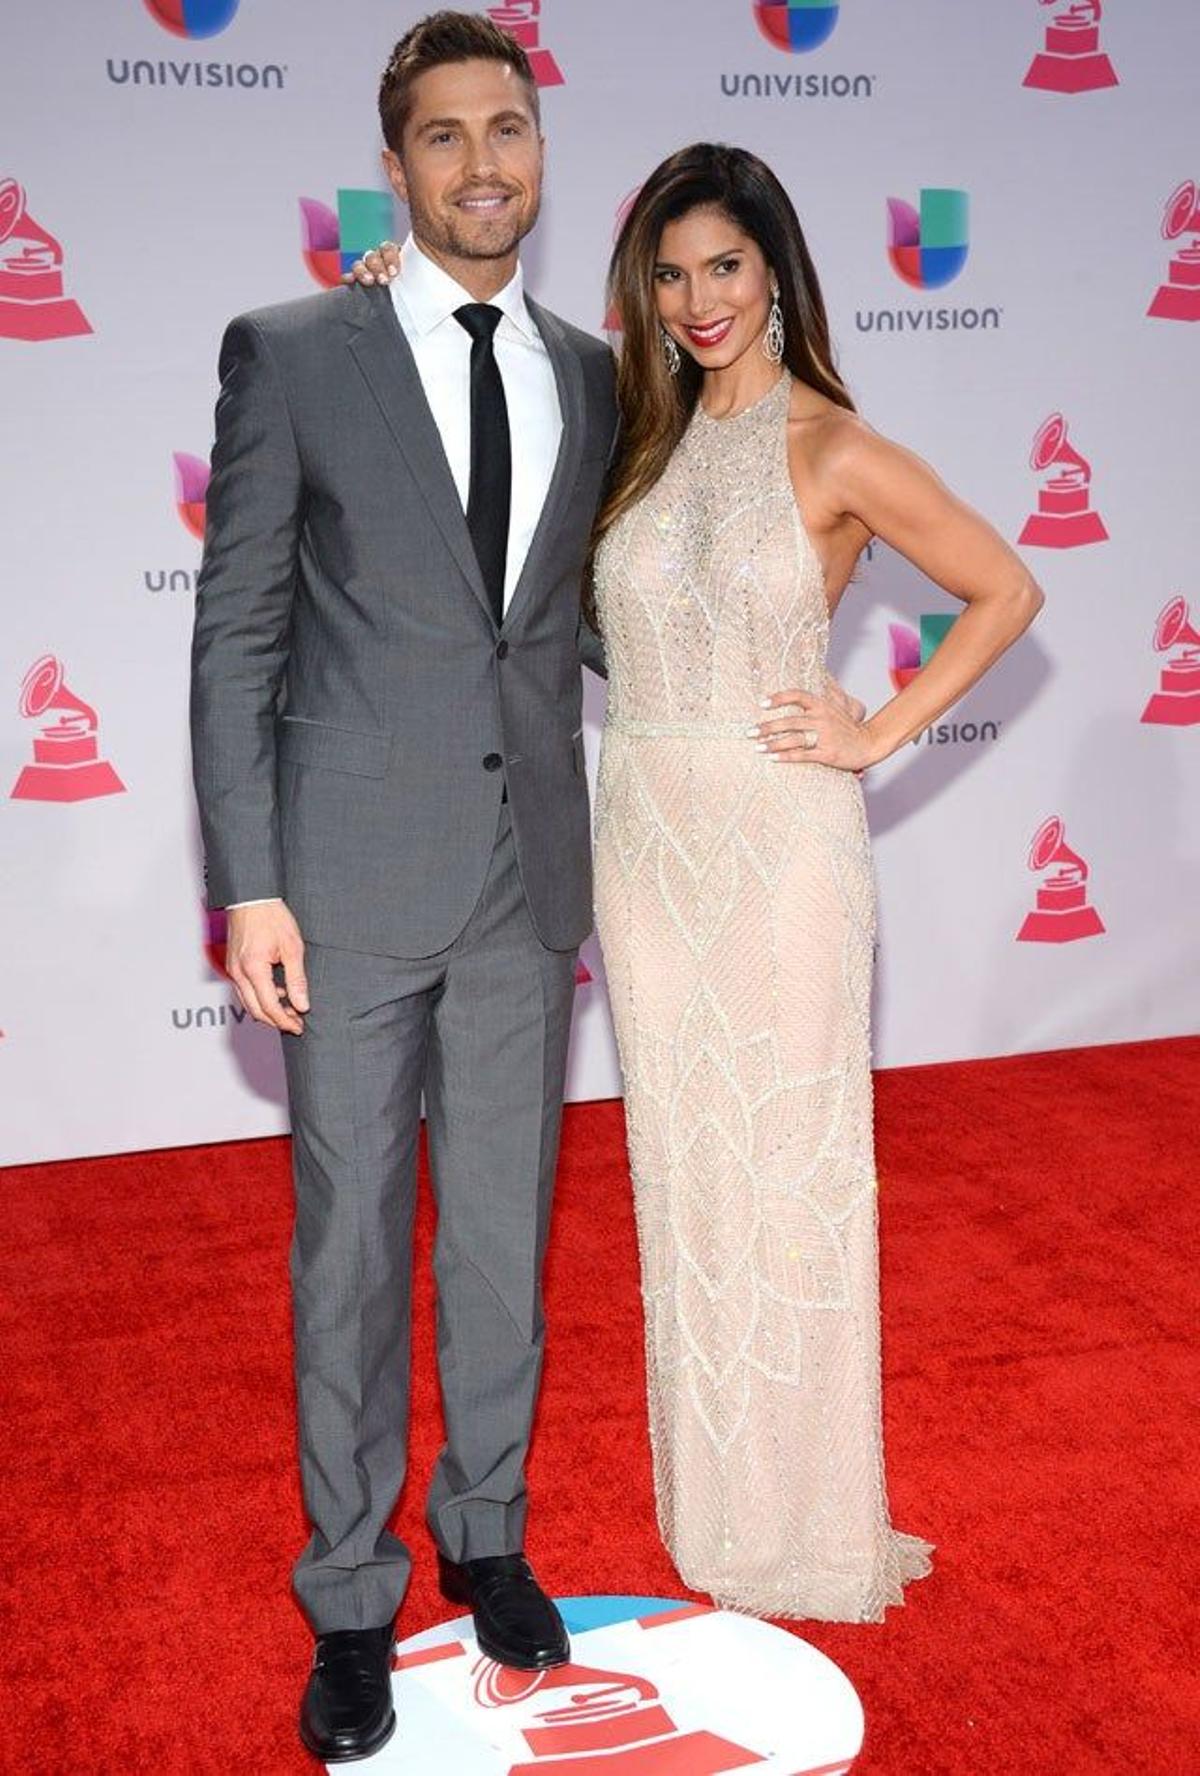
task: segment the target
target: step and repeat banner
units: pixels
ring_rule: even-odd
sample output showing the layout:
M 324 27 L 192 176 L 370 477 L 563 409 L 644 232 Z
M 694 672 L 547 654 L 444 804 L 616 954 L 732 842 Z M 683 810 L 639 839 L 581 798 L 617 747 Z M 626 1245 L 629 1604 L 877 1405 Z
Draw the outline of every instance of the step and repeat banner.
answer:
M 663 155 L 698 136 L 743 144 L 768 159 L 795 198 L 822 278 L 842 367 L 864 415 L 916 450 L 1020 548 L 1048 595 L 1038 625 L 974 693 L 868 780 L 881 897 L 876 1062 L 885 1066 L 1178 1033 L 1195 1027 L 1200 886 L 1200 533 L 1193 462 L 1200 365 L 1200 142 L 1195 103 L 1200 11 L 1190 0 L 906 0 L 517 0 L 488 10 L 532 52 L 549 144 L 546 210 L 525 254 L 531 290 L 584 328 L 604 330 L 603 276 L 620 208 Z M 222 970 L 223 921 L 205 913 L 186 747 L 187 658 L 204 519 L 219 337 L 233 313 L 328 287 L 361 246 L 405 228 L 379 177 L 375 91 L 392 42 L 427 8 L 403 0 L 66 0 L 11 0 L 0 62 L 0 364 L 3 394 L 0 679 L 0 1159 L 26 1161 L 272 1133 L 287 1125 L 277 1039 L 244 1019 Z M 874 707 L 921 669 L 960 607 L 890 550 L 875 547 L 837 614 L 834 664 L 849 687 Z M 570 1090 L 575 1099 L 620 1091 L 595 941 L 583 951 Z M 588 738 L 593 767 L 604 692 L 590 686 Z

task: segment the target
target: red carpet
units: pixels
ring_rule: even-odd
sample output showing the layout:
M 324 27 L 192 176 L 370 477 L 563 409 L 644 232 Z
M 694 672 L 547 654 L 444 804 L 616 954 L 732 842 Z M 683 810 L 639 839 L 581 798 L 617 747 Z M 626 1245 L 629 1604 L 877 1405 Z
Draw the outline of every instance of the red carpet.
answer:
M 938 1544 L 936 1570 L 881 1627 L 811 1627 L 807 1637 L 841 1663 L 860 1691 L 870 1720 L 860 1774 L 1194 1773 L 1200 1766 L 1194 1601 L 1197 1590 L 1196 1129 L 1200 1041 L 1178 1041 L 885 1073 L 878 1081 L 888 1450 L 894 1518 Z M 0 1768 L 28 1776 L 312 1772 L 292 1726 L 310 1642 L 287 1592 L 287 1570 L 303 1535 L 294 1471 L 286 1265 L 290 1194 L 286 1144 L 267 1141 L 10 1170 L 0 1248 L 3 1301 L 5 1663 L 9 1668 Z M 558 1592 L 679 1592 L 655 1533 L 645 1435 L 639 1306 L 619 1104 L 568 1111 L 550 1282 L 551 1347 L 532 1480 L 531 1553 Z M 420 1498 L 436 1445 L 426 1214 L 421 1227 L 412 1477 L 399 1522 L 419 1553 L 402 1632 L 439 1620 Z

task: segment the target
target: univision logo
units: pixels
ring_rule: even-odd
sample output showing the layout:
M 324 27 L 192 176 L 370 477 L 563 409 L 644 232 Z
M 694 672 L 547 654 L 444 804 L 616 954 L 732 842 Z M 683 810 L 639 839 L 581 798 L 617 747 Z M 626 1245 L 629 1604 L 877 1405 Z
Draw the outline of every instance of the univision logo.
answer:
M 923 613 L 919 618 L 919 631 L 900 623 L 889 624 L 889 675 L 894 689 L 898 692 L 904 689 L 927 664 L 957 619 L 955 613 Z M 911 745 L 975 744 L 998 739 L 1001 723 L 991 719 L 980 722 L 948 722 L 931 725 L 913 738 Z
M 137 60 L 106 58 L 107 79 L 118 85 L 177 88 L 188 87 L 204 88 L 283 89 L 287 67 L 273 63 L 269 64 Z
M 944 288 L 962 273 L 969 255 L 969 195 L 964 189 L 933 187 L 921 189 L 917 206 L 897 196 L 886 199 L 888 260 L 896 276 L 918 291 Z M 1000 325 L 1001 310 L 996 307 L 938 307 L 856 310 L 856 327 L 863 332 L 973 331 L 994 329 Z
M 171 1025 L 179 1031 L 226 1028 L 229 1023 L 239 1027 L 248 1016 L 247 1011 L 237 1003 L 231 1001 L 217 1006 L 207 1004 L 196 1007 L 178 1007 L 171 1010 Z
M 197 540 L 204 542 L 207 491 L 210 479 L 210 467 L 208 462 L 187 453 L 176 452 L 173 457 L 177 511 L 184 525 Z
M 194 39 L 217 35 L 227 27 L 237 12 L 241 0 L 143 0 L 148 12 L 166 30 L 177 36 Z
M 719 78 L 722 97 L 771 99 L 842 98 L 868 99 L 874 96 L 875 76 L 862 73 L 809 73 L 776 71 L 758 73 L 723 72 Z M 835 31 L 841 8 L 835 0 L 752 0 L 751 10 L 761 35 L 773 48 L 788 55 L 806 54 L 823 46 Z
M 888 197 L 888 255 L 894 271 L 906 282 L 917 289 L 940 288 L 955 279 L 965 266 L 969 251 L 968 194 L 963 189 L 927 188 L 920 192 L 919 209 L 900 198 Z
M 203 544 L 205 530 L 207 493 L 210 477 L 210 468 L 207 461 L 185 452 L 174 452 L 173 456 L 175 507 L 181 522 L 193 538 Z M 152 593 L 173 592 L 195 593 L 197 577 L 196 569 L 178 567 L 174 569 L 143 570 L 143 579 L 146 590 Z
M 337 212 L 319 200 L 300 197 L 302 247 L 304 260 L 313 279 L 326 288 L 334 288 L 356 260 L 389 236 L 393 226 L 393 207 L 391 195 L 377 189 L 340 189 L 337 193 Z
M 285 86 L 285 65 L 227 61 L 161 60 L 108 57 L 106 63 L 107 79 L 117 85 L 176 88 L 228 88 L 278 90 Z M 142 0 L 143 10 L 165 31 L 188 42 L 216 37 L 230 25 L 238 12 L 240 0 Z
M 760 31 L 774 47 L 793 53 L 803 53 L 819 47 L 831 36 L 838 22 L 840 7 L 836 0 L 754 0 L 753 9 Z

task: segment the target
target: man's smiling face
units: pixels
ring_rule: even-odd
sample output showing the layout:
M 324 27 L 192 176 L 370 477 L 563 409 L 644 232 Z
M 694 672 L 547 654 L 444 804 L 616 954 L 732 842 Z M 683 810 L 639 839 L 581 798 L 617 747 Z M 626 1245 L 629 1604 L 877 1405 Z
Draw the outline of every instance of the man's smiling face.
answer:
M 414 83 L 412 109 L 404 129 L 402 155 L 385 152 L 384 164 L 395 193 L 407 204 L 417 242 L 451 272 L 456 261 L 508 260 L 536 222 L 540 204 L 544 146 L 528 87 L 516 70 L 502 62 L 479 58 L 431 68 Z

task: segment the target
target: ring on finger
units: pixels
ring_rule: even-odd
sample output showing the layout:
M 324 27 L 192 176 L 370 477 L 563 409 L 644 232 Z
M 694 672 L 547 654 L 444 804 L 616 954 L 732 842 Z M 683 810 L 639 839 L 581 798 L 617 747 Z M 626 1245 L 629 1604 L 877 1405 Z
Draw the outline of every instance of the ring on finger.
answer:
M 818 736 L 817 732 L 811 729 L 807 729 L 802 731 L 801 741 L 802 745 L 805 750 L 812 750 L 818 745 Z

